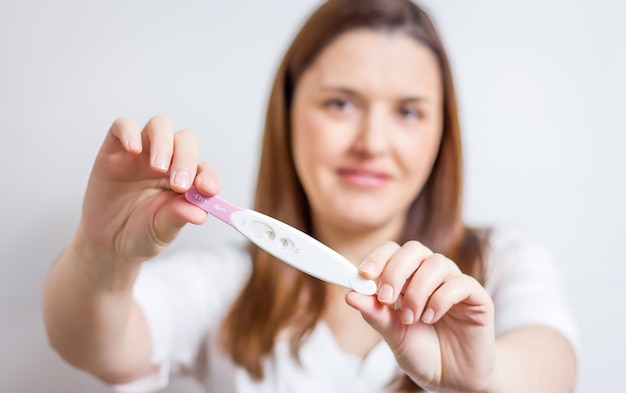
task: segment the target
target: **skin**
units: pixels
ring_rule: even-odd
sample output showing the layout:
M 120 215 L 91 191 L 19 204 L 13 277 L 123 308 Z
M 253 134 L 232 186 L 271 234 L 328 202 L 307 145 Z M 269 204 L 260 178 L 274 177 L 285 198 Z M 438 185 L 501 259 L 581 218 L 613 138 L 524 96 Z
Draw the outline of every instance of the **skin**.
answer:
M 477 281 L 461 273 L 454 262 L 417 242 L 396 243 L 409 205 L 421 189 L 431 169 L 440 142 L 442 90 L 436 62 L 431 52 L 416 41 L 399 33 L 358 30 L 345 33 L 326 47 L 302 76 L 296 88 L 293 109 L 293 149 L 297 171 L 311 203 L 316 236 L 357 264 L 363 276 L 377 280 L 380 288 L 376 296 L 365 296 L 332 286 L 323 319 L 346 352 L 364 356 L 382 339 L 390 345 L 401 368 L 421 386 L 435 391 L 458 392 L 571 392 L 576 367 L 572 347 L 561 334 L 543 326 L 522 327 L 495 339 L 493 301 Z M 132 297 L 132 287 L 142 262 L 155 256 L 174 239 L 186 223 L 201 224 L 207 213 L 186 202 L 181 194 L 194 183 L 205 195 L 220 192 L 219 174 L 210 165 L 198 162 L 196 137 L 188 130 L 175 131 L 167 117 L 155 116 L 141 130 L 128 119 L 118 119 L 113 124 L 94 163 L 84 201 L 83 214 L 73 240 L 51 269 L 44 289 L 44 316 L 51 345 L 69 362 L 111 383 L 124 383 L 152 373 L 149 327 Z
M 366 354 L 381 336 L 389 343 L 403 370 L 413 370 L 412 377 L 424 385 L 433 386 L 432 380 L 443 380 L 441 363 L 453 365 L 447 369 L 444 384 L 452 386 L 487 385 L 494 368 L 493 305 L 485 290 L 472 278 L 462 274 L 455 263 L 415 241 L 401 246 L 389 240 L 399 239 L 409 206 L 420 191 L 432 168 L 441 141 L 443 92 L 437 61 L 431 51 L 415 40 L 401 33 L 356 30 L 344 34 L 326 48 L 302 76 L 295 93 L 293 112 L 293 147 L 296 169 L 312 206 L 316 236 L 357 263 L 362 262 L 361 273 L 380 282 L 377 297 L 360 297 L 354 292 L 346 297 L 347 303 L 363 313 L 370 325 L 356 323 L 360 316 L 343 309 L 325 318 L 344 350 L 358 354 Z M 447 313 L 445 320 L 435 327 L 431 324 Z M 352 319 L 349 332 L 344 331 L 348 318 Z M 342 294 L 334 292 L 336 304 Z M 382 245 L 372 251 L 372 243 Z M 468 369 L 475 382 L 468 380 Z M 474 348 L 459 343 L 471 342 Z M 399 300 L 402 307 L 393 308 Z M 457 355 L 468 352 L 465 358 Z
M 140 130 L 130 119 L 120 118 L 113 123 L 94 162 L 84 199 L 81 219 L 72 241 L 49 271 L 44 287 L 43 312 L 50 343 L 66 361 L 93 374 L 108 383 L 117 384 L 131 381 L 156 371 L 150 360 L 152 350 L 148 326 L 141 311 L 132 298 L 132 288 L 142 262 L 154 257 L 172 241 L 186 223 L 200 224 L 206 220 L 206 214 L 185 201 L 181 193 L 190 187 L 192 178 L 201 191 L 210 195 L 219 192 L 219 174 L 206 163 L 198 164 L 196 136 L 188 130 L 175 131 L 169 119 L 163 116 L 155 116 Z
M 292 122 L 293 136 L 293 150 L 297 172 L 311 203 L 316 231 L 316 235 L 331 243 L 336 236 L 359 238 L 370 233 L 380 233 L 379 238 L 395 239 L 402 229 L 408 207 L 419 192 L 431 171 L 440 144 L 442 124 L 442 90 L 439 72 L 434 55 L 425 47 L 404 35 L 363 30 L 357 30 L 343 35 L 325 49 L 301 77 L 294 95 Z

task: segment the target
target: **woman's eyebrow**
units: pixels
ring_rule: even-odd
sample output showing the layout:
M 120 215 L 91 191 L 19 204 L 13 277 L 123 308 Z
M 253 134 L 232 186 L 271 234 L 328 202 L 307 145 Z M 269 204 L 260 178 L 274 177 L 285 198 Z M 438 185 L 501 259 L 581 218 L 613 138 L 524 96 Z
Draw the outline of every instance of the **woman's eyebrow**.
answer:
M 354 89 L 346 86 L 334 85 L 322 85 L 317 89 L 322 92 L 326 92 L 341 93 L 346 95 L 359 97 L 365 95 Z M 399 100 L 406 103 L 416 103 L 418 104 L 423 103 L 427 104 L 433 102 L 432 98 L 426 94 L 410 94 L 408 95 L 399 97 Z
M 318 89 L 321 91 L 339 92 L 347 95 L 356 96 L 360 95 L 357 91 L 351 88 L 343 86 L 327 85 L 323 85 Z
M 424 95 L 419 95 L 415 96 L 408 96 L 402 99 L 403 102 L 412 103 L 428 103 L 432 102 L 432 101 L 431 97 Z

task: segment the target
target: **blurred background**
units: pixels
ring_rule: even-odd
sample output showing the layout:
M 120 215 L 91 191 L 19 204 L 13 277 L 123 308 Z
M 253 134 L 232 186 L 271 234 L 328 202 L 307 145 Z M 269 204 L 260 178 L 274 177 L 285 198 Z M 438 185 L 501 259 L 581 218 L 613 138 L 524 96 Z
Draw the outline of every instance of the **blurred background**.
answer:
M 320 2 L 311 0 L 174 1 L 136 0 L 88 1 L 0 0 L 0 183 L 2 188 L 0 235 L 0 392 L 109 392 L 108 388 L 88 375 L 64 363 L 48 346 L 41 315 L 41 287 L 48 267 L 70 239 L 79 217 L 82 195 L 93 159 L 108 128 L 116 117 L 127 116 L 142 124 L 158 112 L 170 116 L 177 128 L 190 128 L 199 134 L 202 159 L 212 162 L 222 173 L 223 196 L 246 207 L 251 203 L 266 97 L 280 57 L 300 24 Z M 556 254 L 580 331 L 580 369 L 577 393 L 626 391 L 622 357 L 626 349 L 624 308 L 626 261 L 622 239 L 626 234 L 626 154 L 626 76 L 626 24 L 622 23 L 626 2 L 615 0 L 578 1 L 558 0 L 500 1 L 496 0 L 431 0 L 419 2 L 430 11 L 448 49 L 456 79 L 465 142 L 466 166 L 465 213 L 469 223 L 509 223 L 520 227 Z M 167 252 L 204 242 L 207 238 L 228 239 L 238 235 L 212 219 L 204 226 L 187 228 Z M 175 380 L 165 392 L 199 393 L 193 381 Z

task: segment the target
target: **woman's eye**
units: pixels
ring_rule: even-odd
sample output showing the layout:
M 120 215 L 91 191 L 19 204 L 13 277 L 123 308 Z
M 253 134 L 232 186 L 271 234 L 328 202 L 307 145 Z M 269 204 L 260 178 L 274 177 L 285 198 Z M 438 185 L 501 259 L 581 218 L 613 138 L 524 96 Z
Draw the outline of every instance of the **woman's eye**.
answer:
M 345 111 L 351 109 L 353 105 L 352 102 L 346 99 L 334 98 L 336 99 L 330 99 L 325 102 L 325 106 L 329 108 Z
M 400 112 L 400 113 L 403 118 L 410 119 L 419 119 L 421 116 L 421 112 L 418 110 L 414 108 L 410 107 L 401 107 Z

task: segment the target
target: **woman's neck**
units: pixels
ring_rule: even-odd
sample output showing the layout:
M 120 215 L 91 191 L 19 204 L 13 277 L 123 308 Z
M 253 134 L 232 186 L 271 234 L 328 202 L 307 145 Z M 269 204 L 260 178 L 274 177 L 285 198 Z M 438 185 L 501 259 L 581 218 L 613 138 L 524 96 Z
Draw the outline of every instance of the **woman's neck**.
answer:
M 392 224 L 373 230 L 355 230 L 329 225 L 315 225 L 315 235 L 318 240 L 330 247 L 342 255 L 354 264 L 358 266 L 364 258 L 372 252 L 378 246 L 387 241 L 399 241 L 402 229 L 399 224 Z

